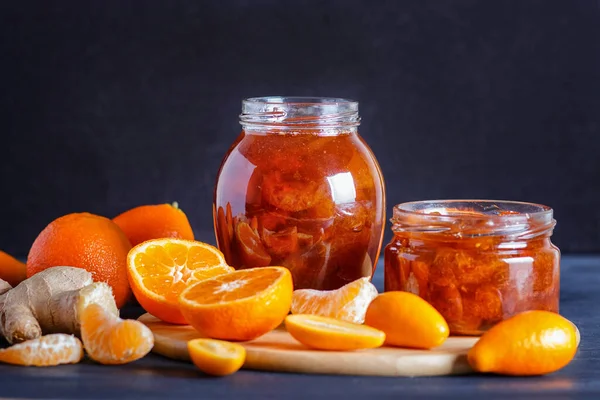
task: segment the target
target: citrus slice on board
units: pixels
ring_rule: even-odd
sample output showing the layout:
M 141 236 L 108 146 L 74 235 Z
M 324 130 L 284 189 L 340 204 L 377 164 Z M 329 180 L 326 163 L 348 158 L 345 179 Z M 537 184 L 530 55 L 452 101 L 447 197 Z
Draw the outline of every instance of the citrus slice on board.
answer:
M 123 364 L 131 362 L 143 357 L 150 352 L 154 344 L 154 337 L 152 331 L 144 324 L 136 320 L 124 320 L 97 304 L 91 304 L 84 309 L 81 316 L 81 335 L 84 346 L 91 359 L 103 364 Z
M 252 340 L 272 330 L 282 323 L 289 311 L 291 303 L 293 288 L 291 273 L 284 267 L 272 266 L 240 270 L 201 281 L 184 289 L 179 298 L 180 310 L 189 324 L 206 337 L 229 340 Z
M 292 300 L 291 311 L 294 314 L 310 314 L 323 316 L 360 324 L 364 322 L 364 318 L 368 307 L 372 300 L 378 295 L 378 291 L 371 282 L 369 278 L 365 277 L 356 280 L 345 285 L 338 289 L 330 290 L 299 289 L 294 291 Z
M 229 375 L 239 370 L 245 361 L 246 351 L 242 345 L 225 341 L 201 338 L 190 340 L 187 344 L 187 346 L 191 360 L 200 370 L 210 375 L 219 376 Z
M 84 357 L 84 350 L 81 342 L 77 337 L 67 334 L 57 333 L 43 336 L 36 339 L 29 340 L 0 350 L 0 362 L 17 365 L 30 366 L 38 366 L 38 367 L 77 363 Z
M 379 330 L 367 326 L 315 315 L 304 314 L 288 315 L 285 320 L 285 326 L 290 335 L 304 345 L 315 349 L 345 351 L 373 348 L 381 347 L 385 340 L 385 333 Z
M 151 314 L 166 322 L 178 324 L 187 324 L 179 310 L 178 298 L 183 289 L 196 281 L 231 272 L 235 270 L 226 264 L 223 254 L 216 247 L 201 242 L 170 238 L 164 238 L 144 242 L 134 247 L 128 254 L 127 263 L 128 277 L 133 292 L 137 300 L 143 308 Z

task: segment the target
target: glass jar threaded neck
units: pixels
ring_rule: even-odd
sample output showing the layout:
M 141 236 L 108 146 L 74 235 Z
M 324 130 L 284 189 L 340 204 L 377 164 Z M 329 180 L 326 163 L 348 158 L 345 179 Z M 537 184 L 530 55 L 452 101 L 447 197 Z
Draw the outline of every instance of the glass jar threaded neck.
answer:
M 502 237 L 506 240 L 528 240 L 551 235 L 556 222 L 553 216 L 552 208 L 539 204 L 511 201 L 477 200 L 437 200 L 435 201 L 420 201 L 404 203 L 395 206 L 393 210 L 392 229 L 395 233 L 410 233 L 429 237 L 464 238 L 487 237 Z
M 264 133 L 272 132 L 283 133 L 313 131 L 317 130 L 321 134 L 338 134 L 346 132 L 355 132 L 357 127 L 360 123 L 360 117 L 358 111 L 358 102 L 352 100 L 337 98 L 315 97 L 275 97 L 257 97 L 242 100 L 242 112 L 239 117 L 240 123 L 245 131 L 260 131 Z

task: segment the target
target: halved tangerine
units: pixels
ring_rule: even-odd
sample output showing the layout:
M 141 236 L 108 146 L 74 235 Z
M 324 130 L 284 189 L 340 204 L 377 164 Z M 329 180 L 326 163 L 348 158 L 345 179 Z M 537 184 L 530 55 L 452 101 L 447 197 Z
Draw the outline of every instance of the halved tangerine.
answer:
M 178 324 L 187 324 L 179 309 L 178 302 L 179 295 L 187 286 L 200 280 L 235 271 L 232 267 L 228 266 L 222 253 L 216 248 L 208 244 L 196 241 L 168 238 L 151 240 L 137 245 L 129 252 L 127 261 L 128 277 L 133 292 L 140 305 L 151 314 L 163 321 Z
M 184 289 L 179 298 L 180 309 L 187 322 L 203 335 L 210 338 L 242 341 L 254 339 L 272 330 L 282 323 L 289 311 L 292 297 L 293 286 L 291 273 L 284 267 L 272 266 L 240 270 L 201 281 Z

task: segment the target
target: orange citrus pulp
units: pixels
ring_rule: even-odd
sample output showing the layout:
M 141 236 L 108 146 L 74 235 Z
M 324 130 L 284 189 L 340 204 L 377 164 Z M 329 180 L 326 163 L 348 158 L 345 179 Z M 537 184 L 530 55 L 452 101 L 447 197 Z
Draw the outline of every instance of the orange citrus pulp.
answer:
M 163 238 L 146 241 L 134 247 L 128 254 L 127 263 L 128 276 L 133 293 L 142 307 L 151 314 L 166 322 L 177 324 L 187 324 L 179 309 L 178 300 L 179 295 L 187 286 L 200 280 L 235 271 L 226 264 L 223 254 L 217 248 L 202 242 L 170 238 Z
M 276 266 L 240 270 L 201 281 L 184 289 L 179 298 L 180 309 L 187 322 L 205 336 L 218 339 L 243 341 L 253 339 L 262 335 L 275 328 L 282 323 L 290 308 L 293 289 L 292 277 L 288 269 Z
M 285 325 L 290 335 L 303 344 L 309 347 L 322 350 L 330 350 L 345 351 L 380 347 L 384 343 L 385 337 L 385 333 L 379 330 L 367 326 L 315 315 L 304 314 L 288 315 L 285 320 Z

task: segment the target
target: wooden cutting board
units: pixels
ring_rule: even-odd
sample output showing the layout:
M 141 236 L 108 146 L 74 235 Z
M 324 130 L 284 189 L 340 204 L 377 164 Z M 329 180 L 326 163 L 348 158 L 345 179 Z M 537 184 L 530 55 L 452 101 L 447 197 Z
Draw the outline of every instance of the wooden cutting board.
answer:
M 476 341 L 477 337 L 450 337 L 441 347 L 427 351 L 387 347 L 349 352 L 323 351 L 309 349 L 295 340 L 282 326 L 255 340 L 241 343 L 246 349 L 247 353 L 243 369 L 318 374 L 390 376 L 432 376 L 466 374 L 472 372 L 466 360 L 466 354 Z M 174 325 L 162 322 L 149 314 L 144 314 L 138 319 L 152 330 L 155 340 L 153 352 L 173 359 L 190 361 L 186 345 L 188 341 L 202 336 L 190 326 Z

